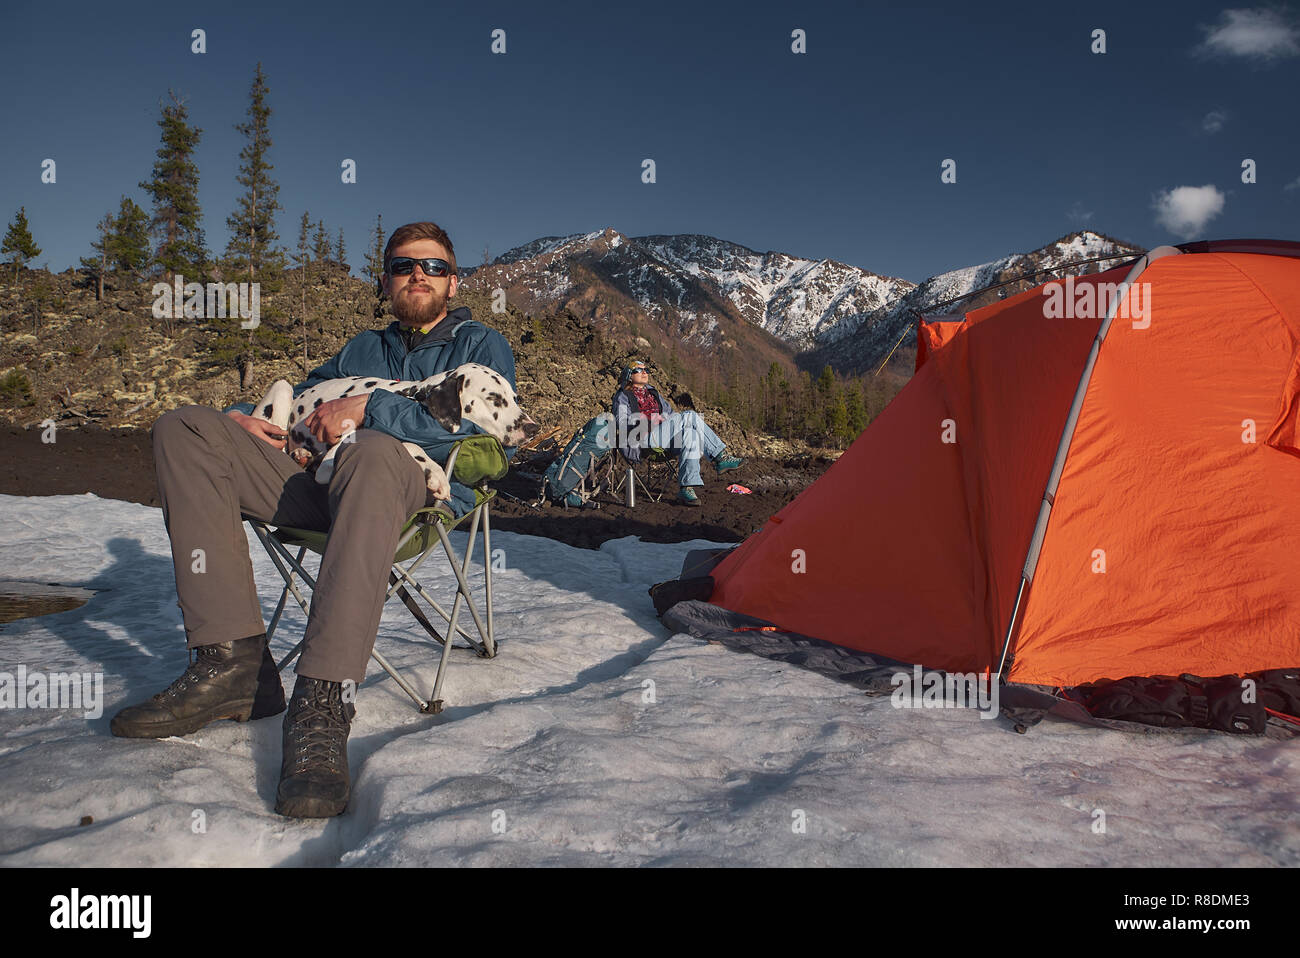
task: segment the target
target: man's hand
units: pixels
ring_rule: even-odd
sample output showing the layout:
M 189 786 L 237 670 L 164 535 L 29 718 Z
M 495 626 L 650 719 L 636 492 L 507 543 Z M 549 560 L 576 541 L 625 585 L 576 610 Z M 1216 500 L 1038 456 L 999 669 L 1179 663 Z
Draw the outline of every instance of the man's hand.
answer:
M 339 398 L 322 404 L 303 420 L 304 427 L 317 439 L 328 446 L 335 444 L 346 432 L 361 428 L 370 394 Z
M 248 432 L 278 449 L 285 449 L 287 435 L 272 423 L 243 413 L 232 409 L 227 414 Z

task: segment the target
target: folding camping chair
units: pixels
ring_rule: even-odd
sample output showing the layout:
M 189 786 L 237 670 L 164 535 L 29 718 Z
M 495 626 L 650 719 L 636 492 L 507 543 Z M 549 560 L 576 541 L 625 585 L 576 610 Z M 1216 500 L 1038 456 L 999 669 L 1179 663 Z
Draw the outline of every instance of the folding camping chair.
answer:
M 668 450 L 648 448 L 642 450 L 640 461 L 643 470 L 638 471 L 637 465 L 629 462 L 619 453 L 618 458 L 626 468 L 624 474 L 612 486 L 612 491 L 616 499 L 622 496 L 622 501 L 634 508 L 636 499 L 635 487 L 639 487 L 652 502 L 659 502 L 666 496 L 672 483 L 675 479 L 677 458 Z M 626 493 L 628 484 L 633 484 L 633 490 L 630 496 Z
M 488 481 L 502 478 L 509 469 L 502 445 L 493 437 L 477 434 L 455 444 L 444 468 L 448 475 L 475 490 L 475 507 L 457 520 L 432 506 L 418 510 L 403 528 L 392 563 L 385 603 L 396 595 L 442 650 L 431 696 L 426 701 L 375 646 L 370 654 L 424 713 L 438 714 L 443 708 L 441 693 L 453 639 L 459 634 L 482 659 L 495 657 L 490 529 L 490 504 L 497 491 L 486 486 Z M 311 605 L 294 581 L 296 575 L 313 591 L 317 581 L 302 563 L 307 551 L 324 554 L 329 533 L 282 526 L 272 530 L 268 522 L 245 516 L 285 583 L 266 634 L 269 644 L 291 593 L 307 616 Z M 449 614 L 413 575 L 439 544 L 443 548 L 458 585 Z M 484 580 L 484 612 L 480 615 L 466 577 L 480 525 L 482 529 Z M 456 556 L 447 534 L 469 519 L 468 539 L 463 556 Z M 412 593 L 423 599 L 447 624 L 444 636 L 430 621 Z M 478 634 L 477 638 L 459 623 L 462 604 L 468 610 Z M 302 639 L 276 666 L 282 671 L 301 653 Z

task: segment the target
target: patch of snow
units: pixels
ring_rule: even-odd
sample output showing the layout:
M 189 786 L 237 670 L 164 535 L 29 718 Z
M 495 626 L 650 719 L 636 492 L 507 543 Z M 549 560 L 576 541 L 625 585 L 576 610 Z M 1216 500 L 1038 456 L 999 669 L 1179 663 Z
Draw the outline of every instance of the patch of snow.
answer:
M 377 668 L 361 686 L 350 748 L 354 795 L 347 814 L 329 821 L 287 821 L 272 812 L 280 759 L 281 717 L 244 724 L 221 722 L 181 740 L 121 740 L 109 736 L 108 721 L 118 708 L 156 692 L 179 673 L 186 657 L 167 540 L 159 509 L 87 496 L 23 498 L 0 496 L 0 577 L 83 585 L 97 593 L 80 609 L 5 625 L 0 640 L 0 668 L 104 672 L 105 709 L 99 720 L 60 710 L 0 709 L 0 863 L 7 865 L 550 865 L 625 864 L 872 865 L 1040 864 L 1097 865 L 1300 865 L 1293 795 L 1300 759 L 1293 744 L 1208 733 L 1130 735 L 1049 720 L 1022 737 L 972 712 L 892 709 L 889 702 L 807 671 L 667 633 L 655 617 L 646 588 L 677 573 L 686 551 L 707 543 L 652 544 L 625 537 L 589 552 L 537 537 L 495 532 L 507 567 L 494 575 L 500 655 L 489 661 L 455 649 L 445 688 L 449 708 L 438 717 L 422 716 Z M 393 603 L 384 614 L 377 646 L 428 690 L 437 660 L 404 608 Z M 267 616 L 272 611 L 274 574 L 259 545 L 252 554 Z M 437 595 L 453 589 L 451 575 L 429 562 L 421 575 Z M 276 651 L 301 634 L 303 619 L 291 602 Z M 1106 833 L 1092 832 L 1095 809 L 1105 810 Z M 195 810 L 205 813 L 206 832 L 191 831 Z M 807 833 L 791 830 L 802 811 Z

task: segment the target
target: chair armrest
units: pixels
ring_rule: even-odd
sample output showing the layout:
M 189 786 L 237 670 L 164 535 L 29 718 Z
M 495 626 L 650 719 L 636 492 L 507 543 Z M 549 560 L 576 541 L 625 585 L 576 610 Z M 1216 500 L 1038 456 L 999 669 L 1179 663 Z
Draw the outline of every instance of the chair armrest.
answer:
M 452 452 L 448 456 L 448 462 L 454 454 L 452 478 L 466 486 L 475 487 L 487 481 L 500 479 L 508 473 L 509 463 L 504 450 L 497 438 L 487 435 L 473 435 L 454 443 Z

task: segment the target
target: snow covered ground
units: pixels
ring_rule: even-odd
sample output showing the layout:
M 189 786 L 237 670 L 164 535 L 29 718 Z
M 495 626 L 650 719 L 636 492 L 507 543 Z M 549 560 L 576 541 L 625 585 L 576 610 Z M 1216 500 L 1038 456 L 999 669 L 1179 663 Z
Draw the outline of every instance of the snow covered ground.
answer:
M 668 632 L 656 620 L 646 587 L 675 574 L 692 543 L 666 545 L 618 539 L 595 553 L 536 537 L 496 533 L 508 569 L 496 575 L 500 656 L 488 662 L 454 651 L 443 715 L 424 717 L 377 667 L 360 690 L 350 749 L 355 788 L 348 813 L 330 821 L 291 822 L 272 812 L 279 767 L 281 717 L 245 724 L 222 722 L 186 739 L 140 741 L 111 738 L 108 719 L 119 707 L 158 691 L 182 670 L 185 654 L 168 547 L 159 509 L 88 496 L 0 499 L 0 578 L 82 585 L 98 593 L 80 609 L 0 626 L 0 671 L 103 671 L 105 714 L 94 720 L 72 710 L 0 709 L 0 863 L 91 865 L 755 864 L 760 865 L 1300 865 L 1300 744 L 1205 733 L 1145 735 L 1102 731 L 1050 720 L 1022 736 L 971 711 L 901 710 L 828 678 Z M 380 626 L 380 649 L 430 685 L 435 662 L 414 645 L 424 633 L 394 604 Z M 266 613 L 271 612 L 273 572 L 254 541 Z M 428 571 L 427 578 L 449 594 L 451 576 Z M 288 619 L 285 634 L 301 634 L 301 614 Z

